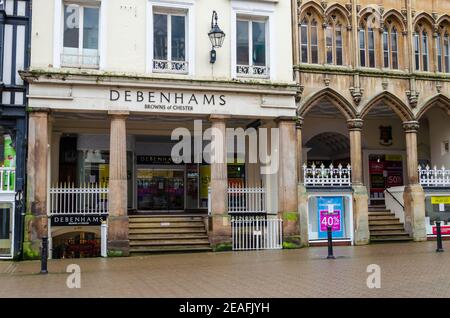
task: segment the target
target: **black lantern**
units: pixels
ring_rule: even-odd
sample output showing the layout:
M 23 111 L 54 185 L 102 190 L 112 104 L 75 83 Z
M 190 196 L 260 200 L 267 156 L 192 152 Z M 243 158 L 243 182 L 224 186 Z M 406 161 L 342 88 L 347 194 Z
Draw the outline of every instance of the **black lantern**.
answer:
M 210 39 L 212 46 L 212 48 L 210 58 L 210 63 L 215 63 L 216 59 L 216 53 L 215 48 L 220 48 L 224 42 L 225 34 L 220 28 L 217 23 L 218 18 L 217 13 L 216 11 L 213 11 L 211 22 L 211 29 L 208 35 Z

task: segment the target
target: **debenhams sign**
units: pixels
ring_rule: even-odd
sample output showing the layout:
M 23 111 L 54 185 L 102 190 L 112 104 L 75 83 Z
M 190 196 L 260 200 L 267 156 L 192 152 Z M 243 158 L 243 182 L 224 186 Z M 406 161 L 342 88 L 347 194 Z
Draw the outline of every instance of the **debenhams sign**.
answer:
M 142 110 L 169 112 L 194 112 L 197 107 L 218 107 L 226 106 L 227 101 L 225 95 L 213 94 L 205 94 L 185 92 L 161 91 L 126 90 L 122 90 L 110 89 L 109 96 L 109 101 L 113 103 L 117 103 L 122 105 L 127 103 L 134 104 L 142 104 Z

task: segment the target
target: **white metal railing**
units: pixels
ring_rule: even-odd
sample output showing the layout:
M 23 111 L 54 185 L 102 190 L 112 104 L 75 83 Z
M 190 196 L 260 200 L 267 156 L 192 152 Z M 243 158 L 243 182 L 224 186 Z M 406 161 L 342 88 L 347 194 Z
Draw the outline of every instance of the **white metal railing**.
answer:
M 98 68 L 99 66 L 99 60 L 100 60 L 98 55 L 92 55 L 72 54 L 64 53 L 62 54 L 61 55 L 61 65 L 67 67 L 73 67 L 94 68 Z
M 64 183 L 50 189 L 50 215 L 68 215 L 79 214 L 83 215 L 102 214 L 108 214 L 108 194 L 109 190 L 107 184 L 87 184 L 80 187 L 76 187 L 72 184 Z
M 15 190 L 16 171 L 14 167 L 0 167 L 0 193 L 10 192 L 14 192 Z
M 188 73 L 188 62 L 186 61 L 176 61 L 160 60 L 154 59 L 153 62 L 153 72 L 176 73 L 184 74 Z
M 228 212 L 232 214 L 233 213 L 267 213 L 265 200 L 266 198 L 266 193 L 265 188 L 261 187 L 241 187 L 238 185 L 233 185 L 228 188 Z
M 232 250 L 252 250 L 275 249 L 282 249 L 282 219 L 278 218 L 273 218 L 267 219 L 259 217 L 233 217 L 231 221 L 232 235 Z
M 238 76 L 247 77 L 269 78 L 269 68 L 266 66 L 245 65 L 244 65 L 237 65 L 236 68 L 236 72 Z
M 446 169 L 443 165 L 441 169 L 438 169 L 435 165 L 432 170 L 427 164 L 424 169 L 419 165 L 418 167 L 419 181 L 422 186 L 429 187 L 450 187 L 450 169 Z
M 305 163 L 303 166 L 304 182 L 305 186 L 316 186 L 325 187 L 330 186 L 337 187 L 339 186 L 344 187 L 351 186 L 351 167 L 349 163 L 345 168 L 340 164 L 335 168 L 331 163 L 329 167 L 325 167 L 322 163 L 318 168 L 314 163 L 309 168 Z

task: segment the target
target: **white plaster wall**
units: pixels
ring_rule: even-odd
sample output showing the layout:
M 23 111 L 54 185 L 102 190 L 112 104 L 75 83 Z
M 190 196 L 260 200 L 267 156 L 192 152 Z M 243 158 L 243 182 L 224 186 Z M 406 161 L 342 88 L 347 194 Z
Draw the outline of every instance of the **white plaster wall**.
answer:
M 272 20 L 273 25 L 270 49 L 274 50 L 270 62 L 276 71 L 272 80 L 283 82 L 292 82 L 291 16 L 290 9 L 290 0 L 252 0 L 246 1 L 212 0 L 101 0 L 103 10 L 101 26 L 105 28 L 100 35 L 101 41 L 105 48 L 101 53 L 101 63 L 102 71 L 113 71 L 142 74 L 146 73 L 148 27 L 147 22 L 150 2 L 156 3 L 185 5 L 192 8 L 194 20 L 188 23 L 194 23 L 194 32 L 188 36 L 195 40 L 194 55 L 195 70 L 193 75 L 169 75 L 169 77 L 192 77 L 196 79 L 231 79 L 231 55 L 235 49 L 231 48 L 232 32 L 232 6 L 238 3 L 253 9 L 262 8 L 273 8 Z M 62 0 L 41 0 L 33 2 L 32 39 L 31 68 L 46 68 L 53 67 L 55 62 L 54 51 L 55 46 L 61 46 L 61 39 L 55 39 L 54 34 L 59 35 L 61 31 L 53 33 L 58 26 L 56 16 L 55 9 Z M 210 29 L 211 16 L 213 9 L 217 11 L 219 18 L 218 23 L 226 35 L 223 47 L 217 50 L 217 61 L 213 66 L 209 62 L 209 53 L 212 48 L 207 34 Z

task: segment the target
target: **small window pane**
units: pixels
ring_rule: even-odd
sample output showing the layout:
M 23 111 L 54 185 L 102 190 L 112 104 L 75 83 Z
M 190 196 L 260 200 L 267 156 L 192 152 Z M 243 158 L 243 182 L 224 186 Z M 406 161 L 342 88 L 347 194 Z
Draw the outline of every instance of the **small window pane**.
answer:
M 185 16 L 171 16 L 171 23 L 172 37 L 171 41 L 172 49 L 171 47 L 172 55 L 172 61 L 185 61 Z
M 167 55 L 167 36 L 168 38 L 167 29 L 167 15 L 155 14 L 154 17 L 154 26 L 153 30 L 154 34 L 154 59 L 161 60 L 168 60 Z
M 249 63 L 249 23 L 246 21 L 237 21 L 237 64 L 242 65 L 248 65 Z
M 306 24 L 302 24 L 301 27 L 300 36 L 301 34 L 301 61 L 304 63 L 308 63 L 308 37 L 307 32 L 308 34 L 308 27 Z
M 438 65 L 438 72 L 442 72 L 442 50 L 441 41 L 442 39 L 440 35 L 439 34 L 436 40 L 436 45 Z
M 360 30 L 359 33 L 359 38 L 360 56 L 360 65 L 364 67 L 366 66 L 366 60 L 365 41 L 365 32 L 364 30 Z
M 423 67 L 423 71 L 428 71 L 428 39 L 427 34 L 428 33 L 424 32 L 422 37 L 422 41 Z
M 342 32 L 340 27 L 338 28 L 336 28 L 336 64 L 339 65 L 343 65 L 343 49 Z
M 314 20 L 311 24 L 311 63 L 316 64 L 318 63 L 318 33 L 317 24 Z
M 84 8 L 83 33 L 83 49 L 93 49 L 97 50 L 98 48 L 99 21 L 99 8 Z
M 420 70 L 420 66 L 419 49 L 419 36 L 416 32 L 416 34 L 414 34 L 414 44 L 415 60 L 415 64 L 416 70 Z
M 79 17 L 80 9 L 78 5 L 71 4 L 64 6 L 64 26 L 63 43 L 64 47 L 71 48 L 79 48 Z
M 332 64 L 333 62 L 333 56 L 332 37 L 332 29 L 331 27 L 327 27 L 326 32 L 326 50 L 327 62 L 328 64 Z
M 252 57 L 253 65 L 260 66 L 266 66 L 266 45 L 265 22 L 252 22 L 252 32 L 253 48 Z
M 445 72 L 449 73 L 450 71 L 450 40 L 449 36 L 445 36 L 444 41 L 445 65 Z

